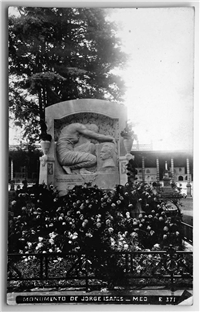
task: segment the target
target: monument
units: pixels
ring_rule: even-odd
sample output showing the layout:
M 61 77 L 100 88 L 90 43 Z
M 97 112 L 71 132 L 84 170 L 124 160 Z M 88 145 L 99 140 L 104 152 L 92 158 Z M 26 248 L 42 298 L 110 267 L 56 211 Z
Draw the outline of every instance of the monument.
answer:
M 168 170 L 167 161 L 165 161 L 165 167 L 163 179 L 164 184 L 163 191 L 164 194 L 172 194 L 174 191 L 171 185 L 172 177 L 172 175 L 170 171 Z
M 127 181 L 125 166 L 127 162 L 126 156 L 126 152 L 120 132 L 124 129 L 127 119 L 127 114 L 126 107 L 119 103 L 102 100 L 92 99 L 77 99 L 58 103 L 46 108 L 45 112 L 47 129 L 47 133 L 51 135 L 52 139 L 40 160 L 40 169 L 39 184 L 53 184 L 62 196 L 69 190 L 76 185 L 87 183 L 106 189 L 112 189 L 118 184 L 125 184 Z
M 161 189 L 161 196 L 163 200 L 168 201 L 173 200 L 177 200 L 177 199 L 182 197 L 173 185 L 173 171 L 172 173 L 169 169 L 168 171 L 167 161 L 165 161 L 165 167 L 163 179 L 164 185 Z M 173 211 L 173 208 L 172 209 Z

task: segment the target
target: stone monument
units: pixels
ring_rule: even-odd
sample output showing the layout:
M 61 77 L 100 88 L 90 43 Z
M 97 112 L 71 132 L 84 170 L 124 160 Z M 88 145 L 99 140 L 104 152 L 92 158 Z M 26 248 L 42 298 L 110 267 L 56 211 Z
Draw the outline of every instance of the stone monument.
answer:
M 165 161 L 165 167 L 163 179 L 164 184 L 163 191 L 165 193 L 172 193 L 173 191 L 171 184 L 172 176 L 171 172 L 168 169 L 167 165 L 167 161 Z
M 163 199 L 168 200 L 166 199 L 171 199 L 176 198 L 176 200 L 179 196 L 178 192 L 173 188 L 173 175 L 171 171 L 169 169 L 168 171 L 167 161 L 165 161 L 165 167 L 163 179 L 164 185 L 162 188 L 161 195 Z
M 90 99 L 80 99 L 61 102 L 53 105 L 46 108 L 45 112 L 47 129 L 47 133 L 51 135 L 52 139 L 49 148 L 40 159 L 40 169 L 39 184 L 53 184 L 57 189 L 61 195 L 66 194 L 68 190 L 72 188 L 76 185 L 87 183 L 106 189 L 112 189 L 118 184 L 125 184 L 127 181 L 125 166 L 127 162 L 126 153 L 120 133 L 126 124 L 127 116 L 126 107 L 121 104 L 104 100 Z

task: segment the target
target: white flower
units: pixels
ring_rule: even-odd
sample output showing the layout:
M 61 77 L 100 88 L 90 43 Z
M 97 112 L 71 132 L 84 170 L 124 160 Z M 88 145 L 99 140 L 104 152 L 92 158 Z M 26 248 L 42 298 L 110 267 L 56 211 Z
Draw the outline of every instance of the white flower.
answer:
M 120 236 L 118 240 L 121 241 L 125 240 L 124 239 L 123 236 Z
M 135 248 L 136 251 L 140 251 L 142 249 L 140 247 L 136 245 Z
M 11 205 L 15 205 L 17 203 L 14 199 L 11 203 Z
M 54 238 L 58 235 L 54 232 L 50 232 L 52 233 L 49 233 L 50 238 Z
M 90 237 L 91 239 L 93 237 L 92 233 L 88 233 L 88 235 L 86 232 L 86 236 Z
M 128 244 L 124 244 L 123 248 L 124 246 L 124 250 L 128 250 L 129 247 Z
M 107 224 L 105 225 L 110 225 L 111 221 L 110 219 L 107 219 L 105 223 Z
M 129 235 L 133 238 L 139 237 L 138 236 L 138 234 L 136 232 L 133 232 Z
M 54 239 L 52 238 L 50 238 L 49 241 L 51 245 L 54 245 Z
M 49 252 L 53 252 L 53 250 L 51 249 L 49 249 Z
M 39 242 L 40 242 L 45 238 L 42 237 L 38 237 Z
M 142 271 L 142 267 L 139 265 L 136 267 L 137 273 L 140 273 L 141 269 Z M 138 271 L 139 271 L 139 272 L 138 272 Z
M 43 243 L 38 243 L 37 246 L 39 248 L 41 248 L 43 245 Z

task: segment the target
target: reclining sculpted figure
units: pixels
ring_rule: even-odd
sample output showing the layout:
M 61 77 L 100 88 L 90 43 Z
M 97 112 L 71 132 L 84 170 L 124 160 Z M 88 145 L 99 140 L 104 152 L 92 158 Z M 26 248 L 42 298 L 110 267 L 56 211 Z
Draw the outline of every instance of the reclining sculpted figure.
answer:
M 111 136 L 98 133 L 98 128 L 95 124 L 88 125 L 84 125 L 80 123 L 72 123 L 62 129 L 60 134 L 58 138 L 57 147 L 57 152 L 58 160 L 63 169 L 67 174 L 71 174 L 71 170 L 80 169 L 80 173 L 85 174 L 92 173 L 86 169 L 92 167 L 97 164 L 97 159 L 95 153 L 95 145 L 89 140 L 94 139 L 100 142 L 111 142 L 115 143 L 115 139 Z

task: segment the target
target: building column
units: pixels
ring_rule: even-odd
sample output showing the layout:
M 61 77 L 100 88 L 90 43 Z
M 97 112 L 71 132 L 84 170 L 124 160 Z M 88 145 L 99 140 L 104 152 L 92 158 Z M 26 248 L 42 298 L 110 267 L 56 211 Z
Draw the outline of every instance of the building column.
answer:
M 171 162 L 171 169 L 172 179 L 172 183 L 174 183 L 174 161 L 172 157 Z
M 11 180 L 15 179 L 14 178 L 13 164 L 13 159 L 11 159 Z
M 189 158 L 186 159 L 187 174 L 188 179 L 186 180 L 188 181 L 186 187 L 187 185 L 187 196 L 190 197 L 191 197 L 191 182 L 190 184 L 191 180 L 190 175 L 189 162 Z
M 13 166 L 14 168 L 13 163 L 13 159 L 11 159 L 11 176 L 10 187 L 10 191 L 14 191 L 15 190 L 14 177 L 14 171 Z
M 142 157 L 142 179 L 144 183 L 145 181 L 145 159 L 143 155 Z
M 156 177 L 157 183 L 159 186 L 160 182 L 160 178 L 159 167 L 159 160 L 157 157 L 156 162 Z

